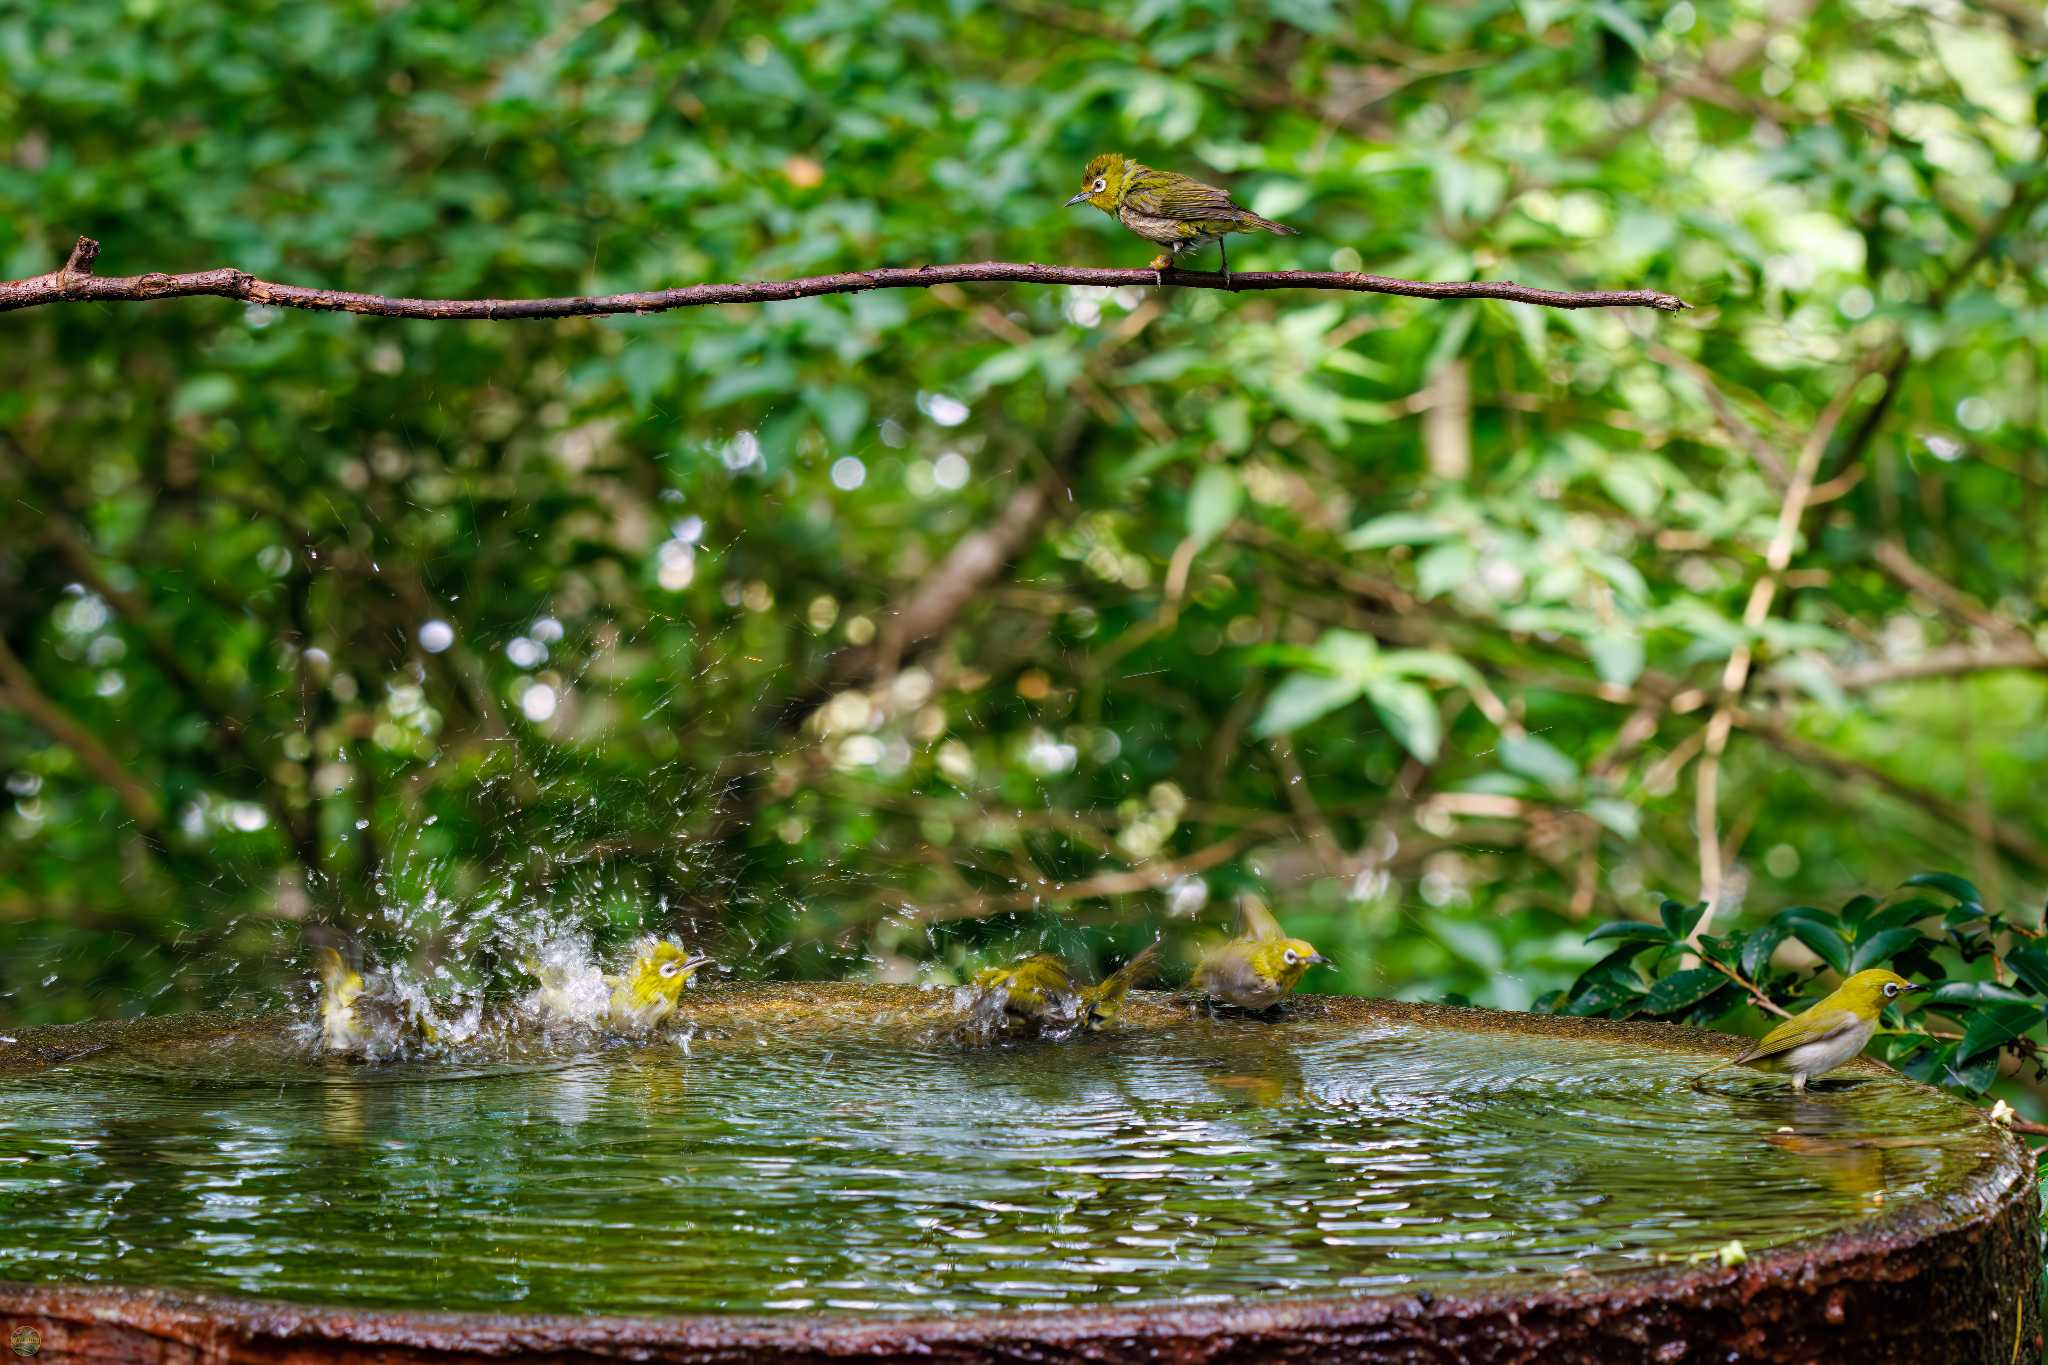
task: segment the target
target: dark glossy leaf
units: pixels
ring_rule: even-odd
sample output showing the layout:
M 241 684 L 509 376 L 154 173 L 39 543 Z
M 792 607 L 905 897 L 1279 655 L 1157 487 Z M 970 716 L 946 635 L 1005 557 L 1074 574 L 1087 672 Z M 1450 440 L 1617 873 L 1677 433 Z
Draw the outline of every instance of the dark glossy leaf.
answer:
M 1863 918 L 1856 930 L 1859 937 L 1870 936 L 1889 928 L 1914 924 L 1931 917 L 1941 915 L 1948 907 L 1924 897 L 1913 897 L 1889 905 Z
M 1811 906 L 1794 906 L 1781 911 L 1774 917 L 1775 921 L 1790 925 L 1800 923 L 1815 923 L 1839 930 L 1840 920 L 1834 912 Z
M 1781 920 L 1774 920 L 1749 932 L 1744 938 L 1741 953 L 1740 968 L 1744 975 L 1753 981 L 1759 980 L 1769 967 L 1772 955 L 1790 932 L 1791 926 Z
M 1995 1051 L 1986 1051 L 1966 1064 L 1951 1050 L 1944 1059 L 1943 1075 L 1939 1083 L 1973 1094 L 1981 1094 L 1988 1089 L 1997 1076 L 2000 1055 Z
M 1920 941 L 1924 937 L 1918 929 L 1909 926 L 1883 929 L 1867 937 L 1859 937 L 1854 946 L 1849 969 L 1854 972 L 1885 964 L 1896 953 Z
M 1919 873 L 1907 878 L 1901 885 L 1909 887 L 1922 887 L 1940 891 L 1964 905 L 1982 907 L 1982 897 L 1976 886 L 1969 881 L 1953 873 L 1932 871 Z
M 1687 939 L 1707 909 L 1704 903 L 1689 905 L 1667 898 L 1660 905 L 1660 916 L 1670 938 L 1675 941 Z
M 1590 943 L 1607 940 L 1624 940 L 1634 942 L 1664 944 L 1672 941 L 1669 931 L 1662 927 L 1634 921 L 1617 921 L 1598 927 L 1586 937 L 1585 942 Z
M 2006 963 L 2023 984 L 2041 994 L 2048 995 L 2048 947 L 2038 943 L 2028 943 L 2013 949 L 2006 956 Z
M 2035 1004 L 2022 990 L 1995 982 L 1974 981 L 1952 981 L 1941 983 L 1928 996 L 1929 1004 L 1978 1006 L 2006 1004 Z
M 1850 972 L 1851 951 L 1844 939 L 1831 925 L 1808 919 L 1791 920 L 1791 934 L 1818 955 L 1828 966 L 1838 973 L 1846 975 Z
M 2043 1022 L 2043 1011 L 2038 1004 L 1998 1004 L 1973 1012 L 1957 1050 L 1958 1062 L 1967 1063 L 1989 1049 L 1995 1049 L 2035 1027 Z
M 1948 1062 L 1954 1051 L 1953 1046 L 1940 1046 L 1922 1042 L 1906 1052 L 1902 1058 L 1896 1058 L 1893 1063 L 1902 1073 L 1913 1079 L 1926 1083 L 1937 1083 L 1946 1077 Z
M 1693 945 L 1703 958 L 1721 963 L 1732 970 L 1738 967 L 1741 938 L 1736 936 L 1709 935 L 1700 936 Z
M 1620 979 L 1608 978 L 1593 983 L 1574 997 L 1560 1012 L 1564 1015 L 1578 1017 L 1622 1017 L 1634 1011 L 1644 992 Z
M 1694 1007 L 1732 984 L 1724 974 L 1712 968 L 1701 967 L 1678 971 L 1658 981 L 1651 989 L 1641 1005 L 1645 1013 L 1656 1015 L 1674 1014 Z
M 1865 919 L 1879 904 L 1878 898 L 1867 894 L 1859 894 L 1844 904 L 1839 913 L 1839 919 L 1853 932 L 1861 932 Z

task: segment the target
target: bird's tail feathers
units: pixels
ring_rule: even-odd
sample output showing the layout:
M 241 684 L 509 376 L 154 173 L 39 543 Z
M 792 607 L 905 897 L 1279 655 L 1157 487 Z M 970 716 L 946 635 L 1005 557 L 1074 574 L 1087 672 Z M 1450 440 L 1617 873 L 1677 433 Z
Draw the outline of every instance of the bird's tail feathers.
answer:
M 1156 939 L 1103 980 L 1083 993 L 1090 1006 L 1115 1005 L 1153 966 L 1160 951 L 1160 941 Z
M 1252 214 L 1248 214 L 1244 226 L 1278 235 L 1298 235 L 1298 230 L 1277 222 Z
M 1688 1083 L 1689 1087 L 1696 1088 L 1706 1077 L 1739 1064 L 1740 1058 L 1729 1058 L 1693 1076 Z

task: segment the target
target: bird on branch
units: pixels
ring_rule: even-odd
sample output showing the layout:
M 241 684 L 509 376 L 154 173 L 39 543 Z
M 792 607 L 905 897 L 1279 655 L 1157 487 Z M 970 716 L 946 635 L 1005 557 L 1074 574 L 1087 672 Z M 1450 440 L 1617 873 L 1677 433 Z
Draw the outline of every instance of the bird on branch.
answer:
M 1080 191 L 1066 201 L 1065 208 L 1087 201 L 1144 239 L 1168 249 L 1149 263 L 1163 287 L 1165 271 L 1180 253 L 1195 250 L 1213 242 L 1218 246 L 1224 286 L 1230 285 L 1225 238 L 1232 233 L 1262 231 L 1280 235 L 1296 235 L 1295 229 L 1262 217 L 1236 205 L 1225 190 L 1174 172 L 1153 169 L 1112 152 L 1096 156 L 1087 166 Z

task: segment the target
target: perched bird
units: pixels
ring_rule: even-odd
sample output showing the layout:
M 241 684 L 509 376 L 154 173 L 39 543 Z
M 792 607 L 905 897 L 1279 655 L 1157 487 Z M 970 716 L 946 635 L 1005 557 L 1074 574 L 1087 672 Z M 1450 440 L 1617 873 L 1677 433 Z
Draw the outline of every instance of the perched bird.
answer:
M 1057 1032 L 1075 1028 L 1092 1032 L 1114 1020 L 1130 990 L 1154 964 L 1160 947 L 1156 940 L 1097 985 L 1083 985 L 1063 959 L 1051 954 L 1034 954 L 1005 967 L 984 968 L 973 977 L 977 1011 L 986 1011 L 994 1032 Z
M 1836 1068 L 1858 1056 L 1875 1032 L 1884 1006 L 1919 987 L 1887 969 L 1869 969 L 1850 976 L 1832 993 L 1803 1012 L 1784 1021 L 1732 1059 L 1704 1072 L 1695 1081 L 1729 1066 L 1746 1066 L 1762 1071 L 1792 1075 L 1794 1092 L 1804 1092 L 1808 1079 Z
M 1195 971 L 1192 983 L 1214 1000 L 1251 1010 L 1267 1009 L 1291 992 L 1309 968 L 1329 961 L 1305 940 L 1289 937 L 1260 900 L 1246 895 L 1240 903 L 1240 935 L 1209 950 Z
M 683 990 L 696 971 L 714 960 L 707 955 L 691 954 L 672 940 L 649 937 L 641 941 L 631 963 L 623 973 L 603 977 L 612 990 L 601 1023 L 612 1031 L 624 1034 L 644 1034 L 655 1028 L 673 1013 Z
M 1173 256 L 1216 242 L 1226 289 L 1231 282 L 1224 239 L 1230 233 L 1260 231 L 1293 236 L 1297 230 L 1259 216 L 1234 204 L 1227 191 L 1173 172 L 1157 170 L 1129 160 L 1116 152 L 1096 156 L 1086 167 L 1081 190 L 1064 203 L 1067 208 L 1085 201 L 1119 220 L 1128 230 L 1168 250 L 1150 262 L 1163 287 L 1163 271 L 1173 264 Z

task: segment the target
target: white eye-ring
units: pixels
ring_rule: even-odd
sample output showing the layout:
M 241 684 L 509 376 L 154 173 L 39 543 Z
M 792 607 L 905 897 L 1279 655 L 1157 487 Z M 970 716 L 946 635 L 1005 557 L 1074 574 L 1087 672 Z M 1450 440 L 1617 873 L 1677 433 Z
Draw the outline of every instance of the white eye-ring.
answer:
M 1098 177 L 1093 184 L 1093 192 L 1099 193 L 1106 190 L 1106 178 Z
M 1290 948 L 1284 951 L 1284 959 L 1287 964 L 1291 966 L 1296 964 L 1301 960 L 1296 950 Z
M 671 961 L 662 965 L 659 969 L 659 973 L 662 977 L 667 978 L 675 976 L 680 969 L 680 963 Z
M 1883 987 L 1883 994 L 1888 998 L 1895 998 L 1899 993 L 1899 986 L 1895 983 L 1886 983 Z

